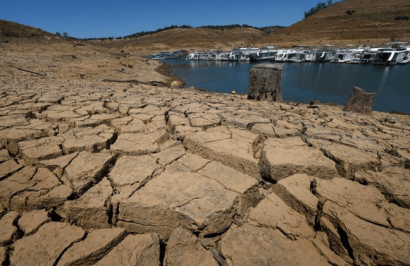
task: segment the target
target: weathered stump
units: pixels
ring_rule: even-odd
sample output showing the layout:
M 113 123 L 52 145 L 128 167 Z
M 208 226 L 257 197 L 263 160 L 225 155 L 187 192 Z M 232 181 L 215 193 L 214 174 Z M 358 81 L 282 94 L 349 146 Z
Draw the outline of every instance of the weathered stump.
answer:
M 268 101 L 283 102 L 281 83 L 282 68 L 280 65 L 272 64 L 258 64 L 253 67 L 250 71 L 248 93 L 248 99 L 259 100 L 257 101 L 263 100 Z
M 349 98 L 344 107 L 344 111 L 351 111 L 359 113 L 370 114 L 372 113 L 372 109 L 375 98 L 376 97 L 376 93 L 368 93 L 359 87 L 355 86 L 350 94 Z

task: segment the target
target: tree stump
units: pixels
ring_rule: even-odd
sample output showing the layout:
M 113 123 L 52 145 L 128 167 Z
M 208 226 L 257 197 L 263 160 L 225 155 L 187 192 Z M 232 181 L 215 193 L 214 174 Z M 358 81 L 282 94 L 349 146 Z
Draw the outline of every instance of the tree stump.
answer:
M 249 77 L 248 98 L 249 99 L 261 101 L 261 100 L 277 102 L 283 102 L 282 91 L 281 86 L 282 66 L 275 64 L 258 64 L 253 67 L 250 71 Z
M 367 114 L 371 114 L 373 105 L 376 95 L 376 93 L 368 93 L 359 87 L 355 86 L 350 94 L 349 98 L 345 105 L 343 110 L 346 111 L 351 111 L 359 113 Z

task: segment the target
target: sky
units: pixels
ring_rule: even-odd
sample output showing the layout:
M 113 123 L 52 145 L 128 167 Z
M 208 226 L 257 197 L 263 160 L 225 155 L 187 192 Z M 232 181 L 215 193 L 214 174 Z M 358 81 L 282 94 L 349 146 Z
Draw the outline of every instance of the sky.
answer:
M 110 1 L 104 0 L 13 0 L 2 2 L 0 10 L 0 19 L 7 20 L 35 27 L 52 33 L 59 32 L 67 32 L 70 36 L 78 38 L 119 37 L 143 31 L 151 31 L 171 25 L 189 25 L 194 27 L 206 25 L 246 24 L 257 27 L 272 26 L 276 25 L 289 26 L 303 18 L 303 12 L 318 4 L 319 0 L 257 0 L 251 1 L 239 0 L 235 1 L 215 0 L 194 1 L 190 0 L 134 0 Z

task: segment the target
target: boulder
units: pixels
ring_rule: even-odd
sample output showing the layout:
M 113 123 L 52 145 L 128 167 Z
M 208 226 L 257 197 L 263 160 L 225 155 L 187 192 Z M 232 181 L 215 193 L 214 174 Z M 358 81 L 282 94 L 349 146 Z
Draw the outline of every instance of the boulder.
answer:
M 350 94 L 349 98 L 345 105 L 343 110 L 345 111 L 349 111 L 366 114 L 371 114 L 373 105 L 376 95 L 376 93 L 368 93 L 361 88 L 356 86 L 355 86 Z
M 259 101 L 262 100 L 278 102 L 283 102 L 282 91 L 282 82 L 281 78 L 282 72 L 282 66 L 275 64 L 258 64 L 253 67 L 250 71 L 249 76 L 248 99 L 257 100 Z
M 177 80 L 176 80 L 172 82 L 170 87 L 174 89 L 179 89 L 183 87 L 183 86 L 182 82 L 181 82 Z

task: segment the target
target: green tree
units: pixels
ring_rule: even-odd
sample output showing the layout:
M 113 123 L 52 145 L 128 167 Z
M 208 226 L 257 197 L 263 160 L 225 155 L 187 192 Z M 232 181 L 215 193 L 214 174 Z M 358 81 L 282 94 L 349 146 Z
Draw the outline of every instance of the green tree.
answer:
M 63 36 L 67 38 L 68 37 L 68 33 L 67 32 L 63 32 Z
M 61 36 L 61 33 L 60 32 L 56 32 L 56 35 Z
M 333 4 L 333 0 L 328 0 L 327 2 L 327 6 L 329 6 Z

